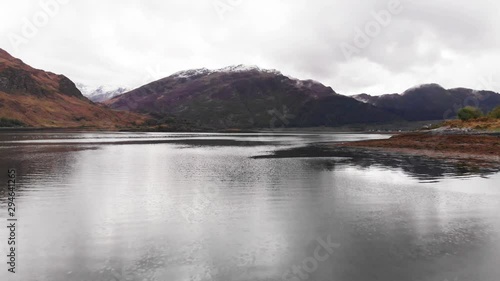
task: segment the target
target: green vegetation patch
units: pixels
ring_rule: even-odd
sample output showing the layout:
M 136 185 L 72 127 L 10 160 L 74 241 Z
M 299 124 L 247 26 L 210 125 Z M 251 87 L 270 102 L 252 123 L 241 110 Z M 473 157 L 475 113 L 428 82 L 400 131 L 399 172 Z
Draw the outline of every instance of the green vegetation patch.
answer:
M 14 119 L 12 119 L 1 117 L 0 120 L 0 127 L 24 127 L 27 125 L 22 122 L 18 120 Z
M 500 106 L 498 106 L 492 110 L 489 114 L 488 116 L 491 118 L 500 119 Z
M 479 108 L 468 106 L 469 107 L 465 107 L 459 110 L 458 114 L 458 118 L 463 121 L 474 120 L 472 119 L 477 119 L 483 116 L 483 114 L 481 110 Z

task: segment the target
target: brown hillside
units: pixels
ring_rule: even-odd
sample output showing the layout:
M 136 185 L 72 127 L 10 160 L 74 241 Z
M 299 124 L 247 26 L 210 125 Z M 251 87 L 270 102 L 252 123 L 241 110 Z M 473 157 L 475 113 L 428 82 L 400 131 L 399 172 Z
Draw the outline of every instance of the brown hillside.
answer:
M 115 111 L 93 103 L 82 95 L 71 80 L 64 76 L 36 69 L 13 57 L 5 51 L 0 48 L 0 118 L 14 119 L 33 127 L 90 127 L 106 129 L 122 128 L 142 124 L 146 118 L 141 115 L 132 113 Z

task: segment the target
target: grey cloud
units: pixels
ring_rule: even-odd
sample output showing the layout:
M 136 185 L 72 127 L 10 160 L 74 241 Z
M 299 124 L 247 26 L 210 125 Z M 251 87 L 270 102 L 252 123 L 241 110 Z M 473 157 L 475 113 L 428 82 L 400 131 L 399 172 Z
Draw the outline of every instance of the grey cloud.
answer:
M 74 80 L 95 86 L 104 85 L 135 87 L 146 81 L 151 69 L 158 73 L 166 74 L 193 67 L 219 68 L 231 64 L 258 64 L 263 67 L 279 69 L 284 73 L 298 78 L 315 79 L 331 86 L 338 92 L 352 94 L 371 91 L 375 94 L 395 92 L 422 82 L 437 82 L 446 87 L 458 86 L 475 87 L 481 77 L 491 77 L 493 65 L 500 63 L 498 54 L 500 21 L 497 15 L 500 3 L 487 0 L 472 1 L 458 0 L 401 0 L 404 10 L 393 16 L 389 24 L 352 57 L 346 58 L 340 48 L 341 44 L 352 44 L 357 28 L 363 29 L 367 23 L 374 20 L 373 12 L 378 12 L 386 8 L 390 0 L 353 1 L 329 0 L 243 0 L 239 1 L 219 0 L 127 0 L 118 2 L 91 0 L 68 0 L 46 26 L 40 28 L 35 36 L 16 49 L 12 46 L 8 35 L 20 32 L 25 17 L 29 19 L 41 9 L 37 0 L 4 3 L 9 12 L 4 11 L 0 20 L 0 46 L 36 67 L 65 74 Z M 214 7 L 214 3 L 224 3 L 228 8 L 223 14 Z M 487 86 L 500 92 L 500 84 L 492 80 Z

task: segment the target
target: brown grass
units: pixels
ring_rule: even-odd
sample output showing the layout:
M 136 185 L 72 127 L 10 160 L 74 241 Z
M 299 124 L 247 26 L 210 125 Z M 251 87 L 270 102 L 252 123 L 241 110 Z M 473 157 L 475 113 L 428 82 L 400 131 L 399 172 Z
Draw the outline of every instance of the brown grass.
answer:
M 0 92 L 0 117 L 18 120 L 32 127 L 65 128 L 77 128 L 81 127 L 105 129 L 115 129 L 139 126 L 146 120 L 146 117 L 135 113 L 114 111 L 102 106 L 94 104 L 88 101 L 59 94 L 49 97 L 38 97 L 31 95 L 13 95 Z
M 445 158 L 466 159 L 494 162 L 500 162 L 500 137 L 484 135 L 438 135 L 427 133 L 411 133 L 393 136 L 389 139 L 383 140 L 374 140 L 354 142 L 341 144 L 342 146 L 353 147 L 373 148 L 382 150 L 422 155 L 433 157 Z
M 482 117 L 482 118 L 470 120 L 469 121 L 455 120 L 450 120 L 445 122 L 443 126 L 448 126 L 452 128 L 465 128 L 479 130 L 500 131 L 500 119 L 496 119 L 487 117 Z

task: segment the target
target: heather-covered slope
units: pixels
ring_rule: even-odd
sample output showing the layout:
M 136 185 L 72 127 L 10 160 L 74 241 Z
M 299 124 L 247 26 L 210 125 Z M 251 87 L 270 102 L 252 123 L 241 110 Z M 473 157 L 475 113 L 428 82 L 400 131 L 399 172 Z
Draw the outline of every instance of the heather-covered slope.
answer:
M 173 116 L 177 118 L 187 120 L 202 127 L 223 128 L 265 128 L 271 126 L 301 127 L 330 126 L 358 123 L 388 122 L 398 119 L 395 116 L 351 98 L 336 94 L 331 88 L 314 81 L 308 80 L 304 81 L 290 78 L 274 70 L 266 70 L 255 67 L 249 67 L 240 65 L 217 70 L 200 69 L 179 72 L 163 79 L 154 82 L 105 102 L 112 108 L 159 115 Z
M 133 126 L 144 122 L 145 118 L 137 114 L 114 111 L 93 103 L 83 96 L 72 81 L 64 76 L 32 68 L 20 60 L 13 57 L 5 51 L 0 48 L 0 118 L 6 118 L 10 120 L 17 120 L 29 126 L 38 127 L 81 127 L 114 128 Z

